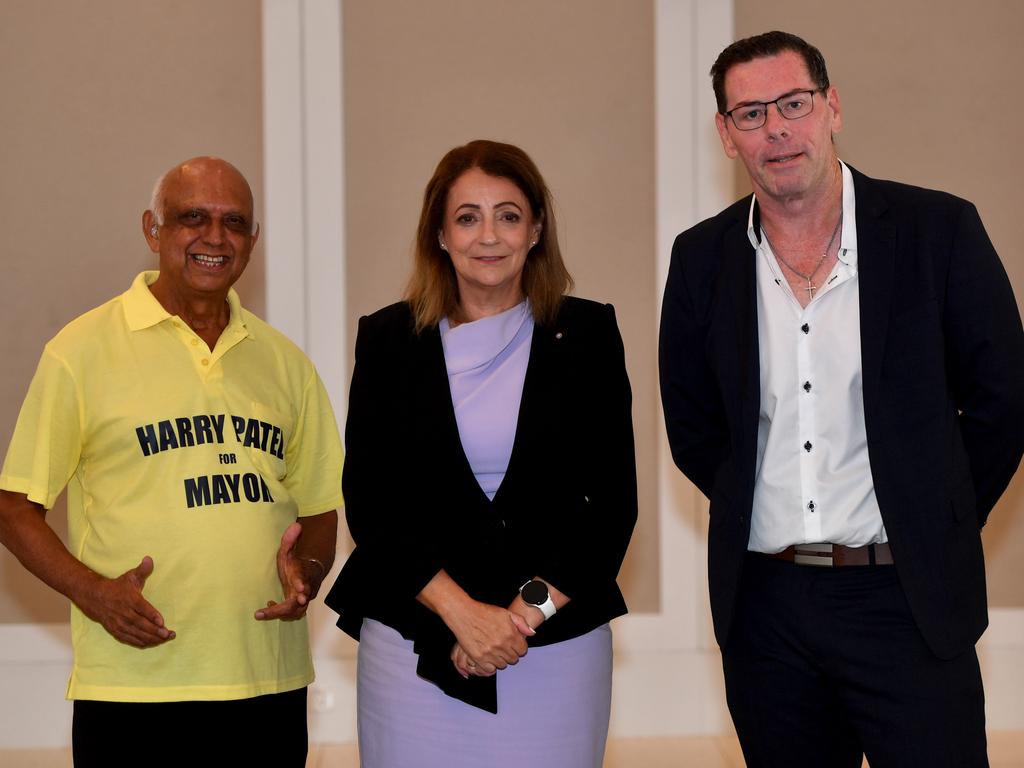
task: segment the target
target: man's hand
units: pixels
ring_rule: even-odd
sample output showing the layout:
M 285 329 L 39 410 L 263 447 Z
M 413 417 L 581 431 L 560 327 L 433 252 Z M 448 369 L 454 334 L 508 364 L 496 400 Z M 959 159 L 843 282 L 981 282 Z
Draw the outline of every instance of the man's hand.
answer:
M 277 568 L 284 595 L 283 601 L 279 603 L 268 599 L 267 607 L 256 611 L 254 616 L 258 620 L 269 620 L 273 619 L 290 620 L 301 619 L 305 614 L 309 603 L 316 595 L 325 574 L 325 566 L 318 560 L 297 556 L 295 549 L 296 543 L 302 533 L 302 525 L 295 521 L 285 529 L 277 555 Z
M 46 510 L 38 503 L 29 501 L 26 495 L 0 489 L 0 540 L 26 568 L 51 587 L 69 598 L 89 618 L 99 623 L 114 637 L 120 641 L 137 647 L 151 647 L 175 638 L 175 633 L 165 627 L 163 617 L 141 594 L 146 580 L 155 567 L 151 557 L 145 556 L 138 566 L 113 579 L 106 578 L 94 572 L 71 554 L 45 521 Z
M 174 639 L 175 632 L 165 627 L 163 617 L 141 594 L 146 580 L 154 571 L 154 563 L 151 557 L 145 555 L 139 565 L 116 578 L 110 579 L 97 575 L 72 598 L 85 615 L 101 624 L 111 635 L 121 642 L 140 648 L 152 647 Z

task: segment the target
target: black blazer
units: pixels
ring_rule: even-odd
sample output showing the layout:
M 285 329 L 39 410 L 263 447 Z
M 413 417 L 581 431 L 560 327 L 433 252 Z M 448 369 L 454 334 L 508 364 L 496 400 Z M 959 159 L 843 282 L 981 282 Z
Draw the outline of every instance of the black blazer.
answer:
M 947 194 L 869 178 L 853 170 L 856 205 L 864 409 L 872 480 L 900 579 L 917 625 L 937 656 L 953 657 L 974 643 L 987 625 L 984 564 L 979 530 L 1018 466 L 1024 447 L 1024 334 L 1011 286 L 973 205 Z M 716 637 L 723 646 L 727 640 L 749 535 L 755 470 L 760 388 L 754 252 L 747 236 L 749 197 L 680 235 L 674 244 L 661 321 L 660 376 L 668 435 L 675 463 L 710 498 L 709 581 Z
M 537 646 L 577 637 L 627 611 L 615 580 L 637 516 L 636 479 L 630 393 L 621 341 L 612 306 L 566 297 L 553 327 L 535 326 L 513 448 L 506 475 L 493 501 L 481 491 L 463 451 L 453 408 L 439 331 L 435 326 L 416 335 L 408 304 L 397 303 L 360 320 L 346 431 L 346 461 L 343 480 L 348 525 L 356 546 L 325 602 L 340 614 L 338 626 L 357 639 L 363 616 L 380 620 L 415 642 L 419 675 L 436 682 L 445 692 L 486 710 L 496 711 L 495 678 L 460 677 L 448 658 L 455 639 L 441 619 L 418 603 L 414 597 L 441 568 L 474 598 L 506 607 L 526 580 L 539 575 L 569 596 L 572 602 L 539 628 L 529 645 Z

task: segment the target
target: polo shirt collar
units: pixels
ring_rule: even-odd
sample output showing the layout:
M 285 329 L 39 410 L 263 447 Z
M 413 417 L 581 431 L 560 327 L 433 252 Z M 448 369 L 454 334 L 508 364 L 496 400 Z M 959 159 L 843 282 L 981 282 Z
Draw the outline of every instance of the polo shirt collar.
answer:
M 123 304 L 126 320 L 129 330 L 134 331 L 143 330 L 173 318 L 159 302 L 149 289 L 159 276 L 159 271 L 144 271 L 135 278 L 130 288 L 123 295 Z M 232 287 L 229 291 L 226 299 L 229 307 L 229 322 L 224 332 L 239 330 L 245 335 L 251 335 L 244 320 L 241 303 L 236 291 Z

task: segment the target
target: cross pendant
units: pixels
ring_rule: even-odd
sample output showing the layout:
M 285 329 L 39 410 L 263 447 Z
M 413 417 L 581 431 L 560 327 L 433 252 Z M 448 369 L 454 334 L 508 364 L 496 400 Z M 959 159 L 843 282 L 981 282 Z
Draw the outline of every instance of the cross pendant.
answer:
M 818 288 L 818 286 L 813 285 L 810 278 L 807 278 L 807 287 L 802 289 L 808 292 L 808 302 L 812 300 L 814 293 Z

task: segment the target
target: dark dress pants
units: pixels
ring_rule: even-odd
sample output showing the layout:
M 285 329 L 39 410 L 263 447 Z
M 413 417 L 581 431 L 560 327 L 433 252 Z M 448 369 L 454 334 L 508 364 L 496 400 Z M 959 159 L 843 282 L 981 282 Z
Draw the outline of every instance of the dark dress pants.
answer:
M 208 766 L 273 766 L 277 768 L 305 768 L 307 750 L 306 687 L 293 691 L 230 701 L 194 701 L 155 703 L 135 703 L 75 700 L 74 706 L 72 742 L 75 768 L 99 768 L 183 766 L 187 768 L 204 768 Z
M 828 568 L 794 564 L 751 553 L 746 558 L 735 622 L 723 652 L 727 699 L 748 768 L 858 768 L 865 753 L 872 768 L 979 768 L 988 767 L 984 723 L 984 699 L 979 665 L 974 648 L 952 659 L 942 660 L 932 654 L 915 625 L 893 565 Z

